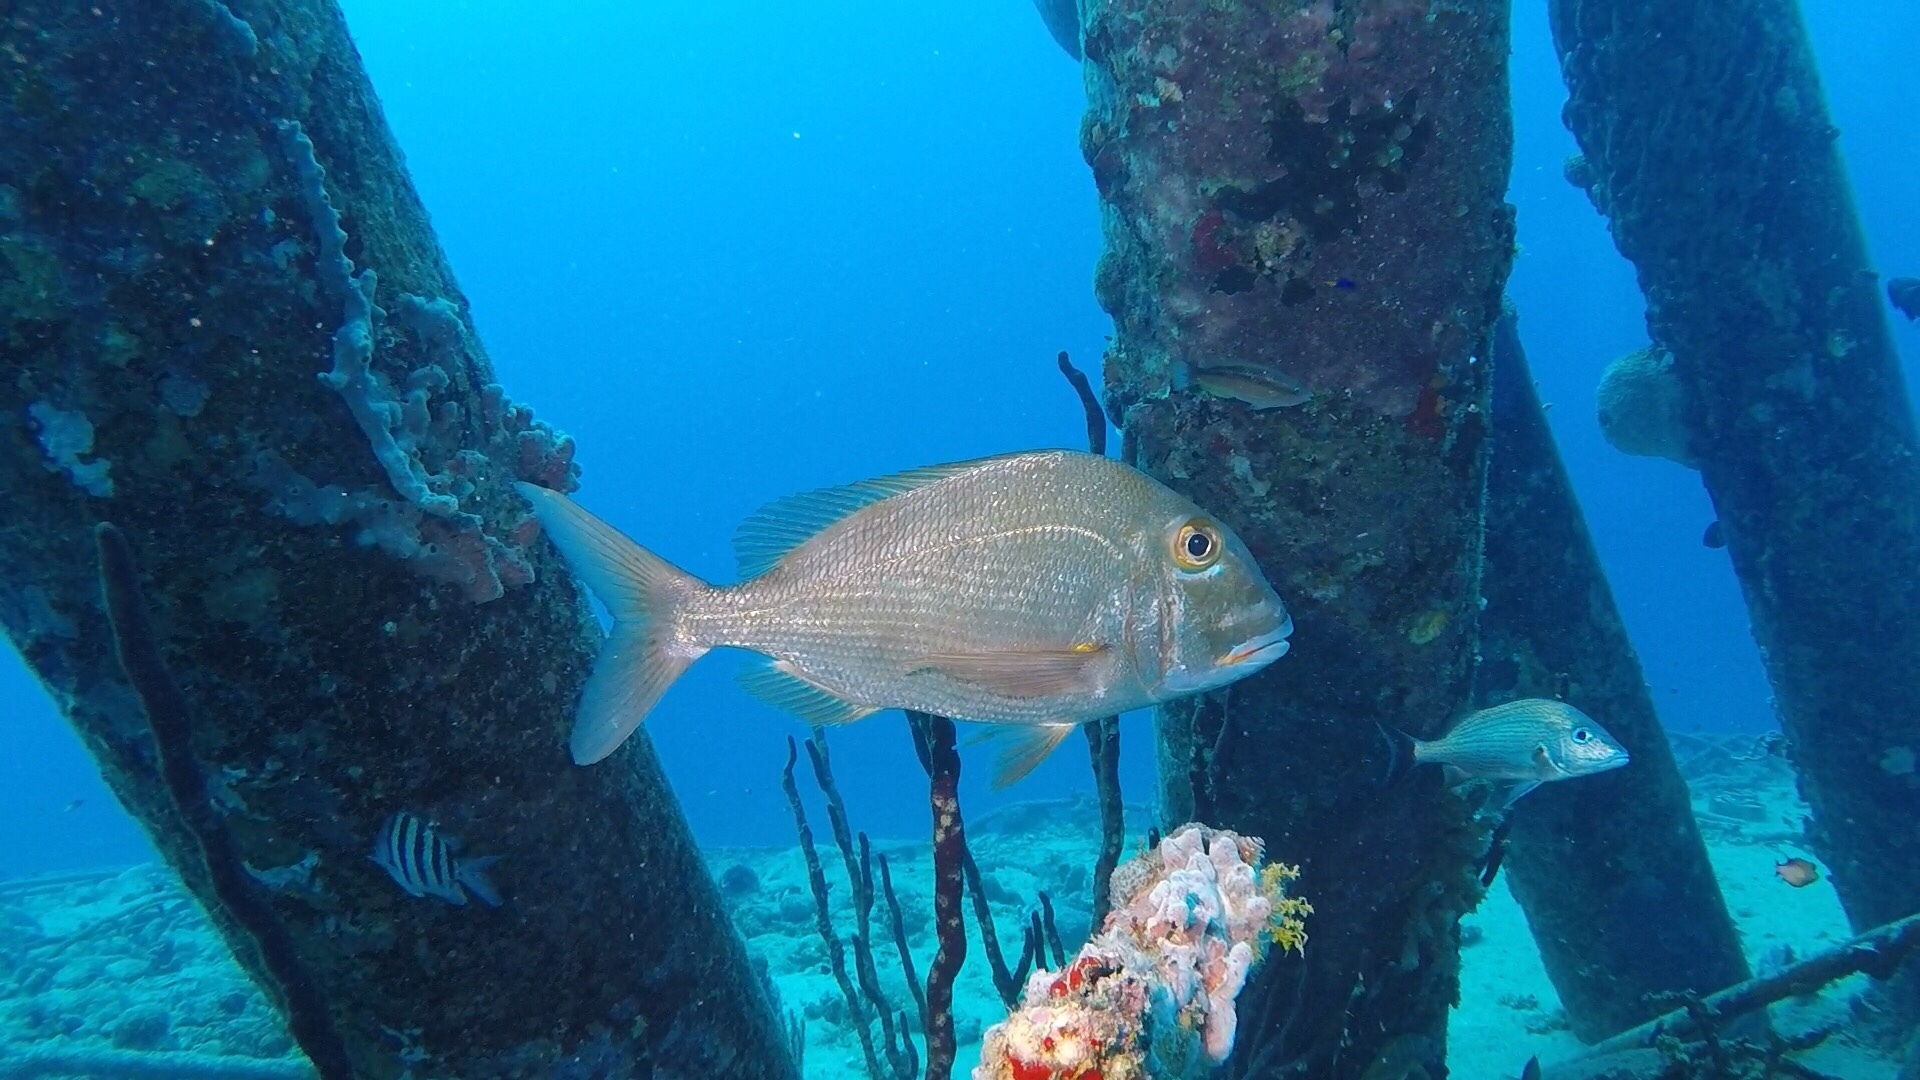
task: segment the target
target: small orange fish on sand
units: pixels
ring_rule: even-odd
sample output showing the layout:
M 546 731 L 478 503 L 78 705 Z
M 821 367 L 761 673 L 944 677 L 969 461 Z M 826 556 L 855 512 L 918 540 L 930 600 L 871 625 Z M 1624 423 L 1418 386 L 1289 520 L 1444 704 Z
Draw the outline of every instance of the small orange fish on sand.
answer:
M 1792 857 L 1775 865 L 1775 875 L 1792 887 L 1801 888 L 1820 880 L 1819 868 L 1809 860 L 1798 857 Z

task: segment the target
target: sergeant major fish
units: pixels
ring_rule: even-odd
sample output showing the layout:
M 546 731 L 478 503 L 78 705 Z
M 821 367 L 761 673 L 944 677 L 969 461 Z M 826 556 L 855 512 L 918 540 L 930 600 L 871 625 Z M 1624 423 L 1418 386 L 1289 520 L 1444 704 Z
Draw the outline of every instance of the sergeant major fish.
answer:
M 1384 727 L 1393 748 L 1392 774 L 1397 777 L 1417 764 L 1439 764 L 1456 770 L 1463 778 L 1517 782 L 1505 802 L 1508 807 L 1542 783 L 1584 776 L 1628 765 L 1629 753 L 1604 728 L 1573 706 L 1553 699 L 1523 699 L 1471 713 L 1437 740 L 1421 740 Z
M 376 835 L 370 859 L 385 870 L 411 897 L 433 896 L 456 906 L 466 906 L 469 892 L 489 906 L 500 907 L 503 899 L 484 871 L 498 859 L 494 856 L 463 858 L 455 854 L 451 844 L 432 823 L 407 810 L 392 814 Z
M 742 679 L 747 691 L 816 725 L 849 722 L 888 708 L 915 709 L 961 719 L 1021 726 L 1002 762 L 1001 783 L 1021 777 L 1079 723 L 1221 686 L 1255 672 L 1287 652 L 1292 619 L 1238 536 L 1186 499 L 1129 466 L 1086 453 L 1041 450 L 931 467 L 777 500 L 747 520 L 735 540 L 743 582 L 711 586 L 659 559 L 558 492 L 517 484 L 566 561 L 611 611 L 614 625 L 583 692 L 570 744 L 576 763 L 597 762 L 622 744 L 684 668 L 715 647 L 750 649 L 767 659 Z

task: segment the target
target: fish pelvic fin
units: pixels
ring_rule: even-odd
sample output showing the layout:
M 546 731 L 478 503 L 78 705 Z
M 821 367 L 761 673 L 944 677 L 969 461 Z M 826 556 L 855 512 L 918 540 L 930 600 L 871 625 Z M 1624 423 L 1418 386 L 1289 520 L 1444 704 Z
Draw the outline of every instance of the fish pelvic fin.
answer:
M 628 738 L 676 678 L 708 648 L 675 643 L 673 632 L 676 617 L 686 600 L 709 586 L 659 558 L 561 494 L 522 481 L 515 488 L 532 503 L 536 516 L 572 571 L 584 580 L 613 616 L 613 626 L 583 690 L 570 741 L 573 761 L 584 766 L 606 758 Z
M 1105 644 L 1088 642 L 1061 648 L 1021 649 L 988 652 L 931 654 L 919 658 L 913 665 L 915 671 L 933 670 L 1010 698 L 1035 698 L 1094 691 L 1111 651 Z
M 769 705 L 796 715 L 810 724 L 825 726 L 847 723 L 864 718 L 879 710 L 870 706 L 858 705 L 844 700 L 798 674 L 786 661 L 770 659 L 764 663 L 755 664 L 741 671 L 738 681 L 749 694 Z
M 460 859 L 456 875 L 457 882 L 487 906 L 497 908 L 503 905 L 503 898 L 485 871 L 499 860 L 498 855 Z
M 1419 763 L 1419 742 L 1407 733 L 1384 724 L 1376 724 L 1380 734 L 1388 749 L 1388 762 L 1384 781 L 1388 786 L 1402 782 Z
M 1024 778 L 1061 744 L 1079 725 L 1070 721 L 1013 727 L 1002 734 L 998 728 L 993 731 L 994 737 L 1004 740 L 996 760 L 992 787 L 997 790 L 1005 788 Z

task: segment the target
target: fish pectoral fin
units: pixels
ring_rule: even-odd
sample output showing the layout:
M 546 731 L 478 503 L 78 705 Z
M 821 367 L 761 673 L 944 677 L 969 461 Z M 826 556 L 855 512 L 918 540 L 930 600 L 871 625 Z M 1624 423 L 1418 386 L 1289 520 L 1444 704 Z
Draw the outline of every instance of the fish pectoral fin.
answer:
M 1061 648 L 1023 649 L 975 653 L 941 653 L 922 656 L 912 666 L 915 672 L 932 670 L 1008 697 L 1019 698 L 1045 697 L 1095 689 L 1101 661 L 1111 652 L 1107 645 L 1088 642 Z
M 748 693 L 771 706 L 789 712 L 814 725 L 827 726 L 847 723 L 861 719 L 880 710 L 848 702 L 798 674 L 786 661 L 770 659 L 741 671 L 739 682 Z
M 1003 741 L 995 761 L 996 768 L 992 783 L 993 788 L 1002 789 L 1024 778 L 1079 726 L 1071 721 L 1033 725 L 1005 726 L 993 730 L 993 737 Z
M 1531 755 L 1531 760 L 1537 771 L 1536 775 L 1542 780 L 1555 779 L 1565 776 L 1567 772 L 1553 758 L 1546 743 L 1540 743 L 1535 746 Z

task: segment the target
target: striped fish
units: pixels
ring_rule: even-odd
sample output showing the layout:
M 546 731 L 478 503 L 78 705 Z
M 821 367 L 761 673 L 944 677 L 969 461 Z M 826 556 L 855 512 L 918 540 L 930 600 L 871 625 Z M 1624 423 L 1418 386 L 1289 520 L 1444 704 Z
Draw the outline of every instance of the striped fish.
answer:
M 399 811 L 390 816 L 376 835 L 370 859 L 382 868 L 412 897 L 433 896 L 456 906 L 467 906 L 469 892 L 489 906 L 501 907 L 502 898 L 484 871 L 498 859 L 494 856 L 464 858 L 455 854 L 451 843 L 432 823 L 411 812 Z
M 1383 727 L 1394 752 L 1390 774 L 1396 778 L 1420 763 L 1446 766 L 1463 779 L 1516 783 L 1505 804 L 1509 806 L 1542 783 L 1588 775 L 1625 766 L 1629 761 L 1628 752 L 1611 734 L 1577 708 L 1556 700 L 1532 698 L 1518 700 L 1469 714 L 1439 739 L 1421 740 Z

